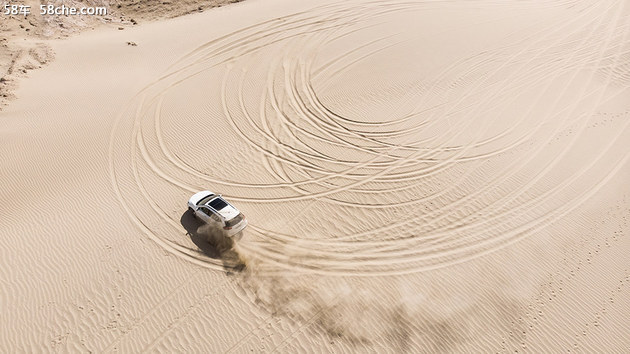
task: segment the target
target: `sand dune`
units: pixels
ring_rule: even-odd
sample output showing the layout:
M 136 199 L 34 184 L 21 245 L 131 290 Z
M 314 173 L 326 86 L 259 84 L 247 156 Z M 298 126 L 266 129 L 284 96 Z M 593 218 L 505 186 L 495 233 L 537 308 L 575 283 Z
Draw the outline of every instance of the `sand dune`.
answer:
M 1 266 L 3 322 L 0 351 L 193 352 L 630 352 L 629 252 L 630 160 L 630 5 L 622 1 L 395 1 L 303 2 L 250 0 L 224 8 L 125 29 L 103 28 L 65 40 L 50 41 L 56 60 L 21 83 L 15 100 L 0 113 L 2 172 Z M 246 214 L 250 224 L 243 239 L 231 245 L 208 242 L 208 230 L 185 211 L 189 195 L 205 188 L 221 193 Z

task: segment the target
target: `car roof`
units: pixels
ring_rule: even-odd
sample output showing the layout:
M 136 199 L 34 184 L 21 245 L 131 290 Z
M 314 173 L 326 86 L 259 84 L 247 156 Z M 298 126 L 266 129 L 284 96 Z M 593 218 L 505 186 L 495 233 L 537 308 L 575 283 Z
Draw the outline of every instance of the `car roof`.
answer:
M 226 220 L 230 220 L 240 214 L 240 211 L 233 206 L 223 198 L 219 195 L 207 200 L 203 205 L 206 206 Z M 218 210 L 210 204 L 216 200 L 220 200 L 225 204 L 222 208 Z M 215 205 L 216 207 L 216 202 Z

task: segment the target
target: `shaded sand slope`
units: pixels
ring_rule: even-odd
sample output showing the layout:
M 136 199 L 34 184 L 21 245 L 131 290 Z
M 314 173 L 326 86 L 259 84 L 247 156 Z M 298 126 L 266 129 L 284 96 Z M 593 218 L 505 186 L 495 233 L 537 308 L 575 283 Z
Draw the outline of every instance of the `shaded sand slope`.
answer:
M 234 3 L 241 0 L 180 0 L 175 2 L 167 1 L 107 0 L 56 0 L 52 1 L 36 0 L 23 0 L 19 3 L 3 0 L 0 4 L 2 11 L 0 25 L 0 110 L 14 98 L 14 91 L 21 79 L 27 76 L 29 71 L 41 67 L 54 58 L 54 53 L 45 43 L 46 39 L 62 38 L 98 27 L 110 26 L 121 30 L 150 21 L 176 17 Z M 70 8 L 95 7 L 106 10 L 103 16 L 61 16 L 41 15 L 40 5 Z M 30 12 L 26 17 L 21 11 L 21 15 L 11 15 L 15 8 L 5 8 L 5 5 L 14 6 L 29 6 Z
M 57 59 L 22 85 L 18 100 L 0 114 L 2 173 L 1 269 L 3 318 L 2 351 L 39 348 L 102 351 L 273 351 L 488 352 L 630 351 L 630 267 L 630 188 L 630 82 L 628 78 L 630 5 L 622 1 L 357 1 L 330 3 L 253 0 L 230 7 L 125 31 L 103 30 L 52 44 Z M 251 225 L 234 250 L 222 251 L 204 241 L 203 232 L 184 210 L 187 196 L 203 188 L 223 193 L 248 216 Z M 124 45 L 131 38 L 138 47 Z

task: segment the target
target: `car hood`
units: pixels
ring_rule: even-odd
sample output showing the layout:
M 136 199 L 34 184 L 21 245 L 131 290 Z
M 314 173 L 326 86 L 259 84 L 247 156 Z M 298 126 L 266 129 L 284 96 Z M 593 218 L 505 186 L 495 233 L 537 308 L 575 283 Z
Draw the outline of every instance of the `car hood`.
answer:
M 213 194 L 215 194 L 209 191 L 201 191 L 196 193 L 189 199 L 189 203 L 191 203 L 192 205 L 196 205 L 200 202 L 199 201 L 208 196 Z

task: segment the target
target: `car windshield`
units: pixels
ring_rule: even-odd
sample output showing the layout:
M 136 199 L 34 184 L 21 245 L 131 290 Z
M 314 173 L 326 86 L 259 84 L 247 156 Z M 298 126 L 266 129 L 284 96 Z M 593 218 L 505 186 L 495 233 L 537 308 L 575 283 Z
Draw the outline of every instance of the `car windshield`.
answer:
M 226 226 L 228 227 L 232 227 L 236 225 L 240 222 L 241 222 L 243 218 L 243 214 L 238 214 L 236 217 L 230 220 L 226 221 Z
M 216 198 L 209 202 L 209 206 L 218 211 L 224 208 L 228 205 L 223 199 L 219 198 Z
M 216 196 L 213 194 L 210 195 L 200 200 L 197 204 L 198 205 L 204 205 L 212 198 Z

